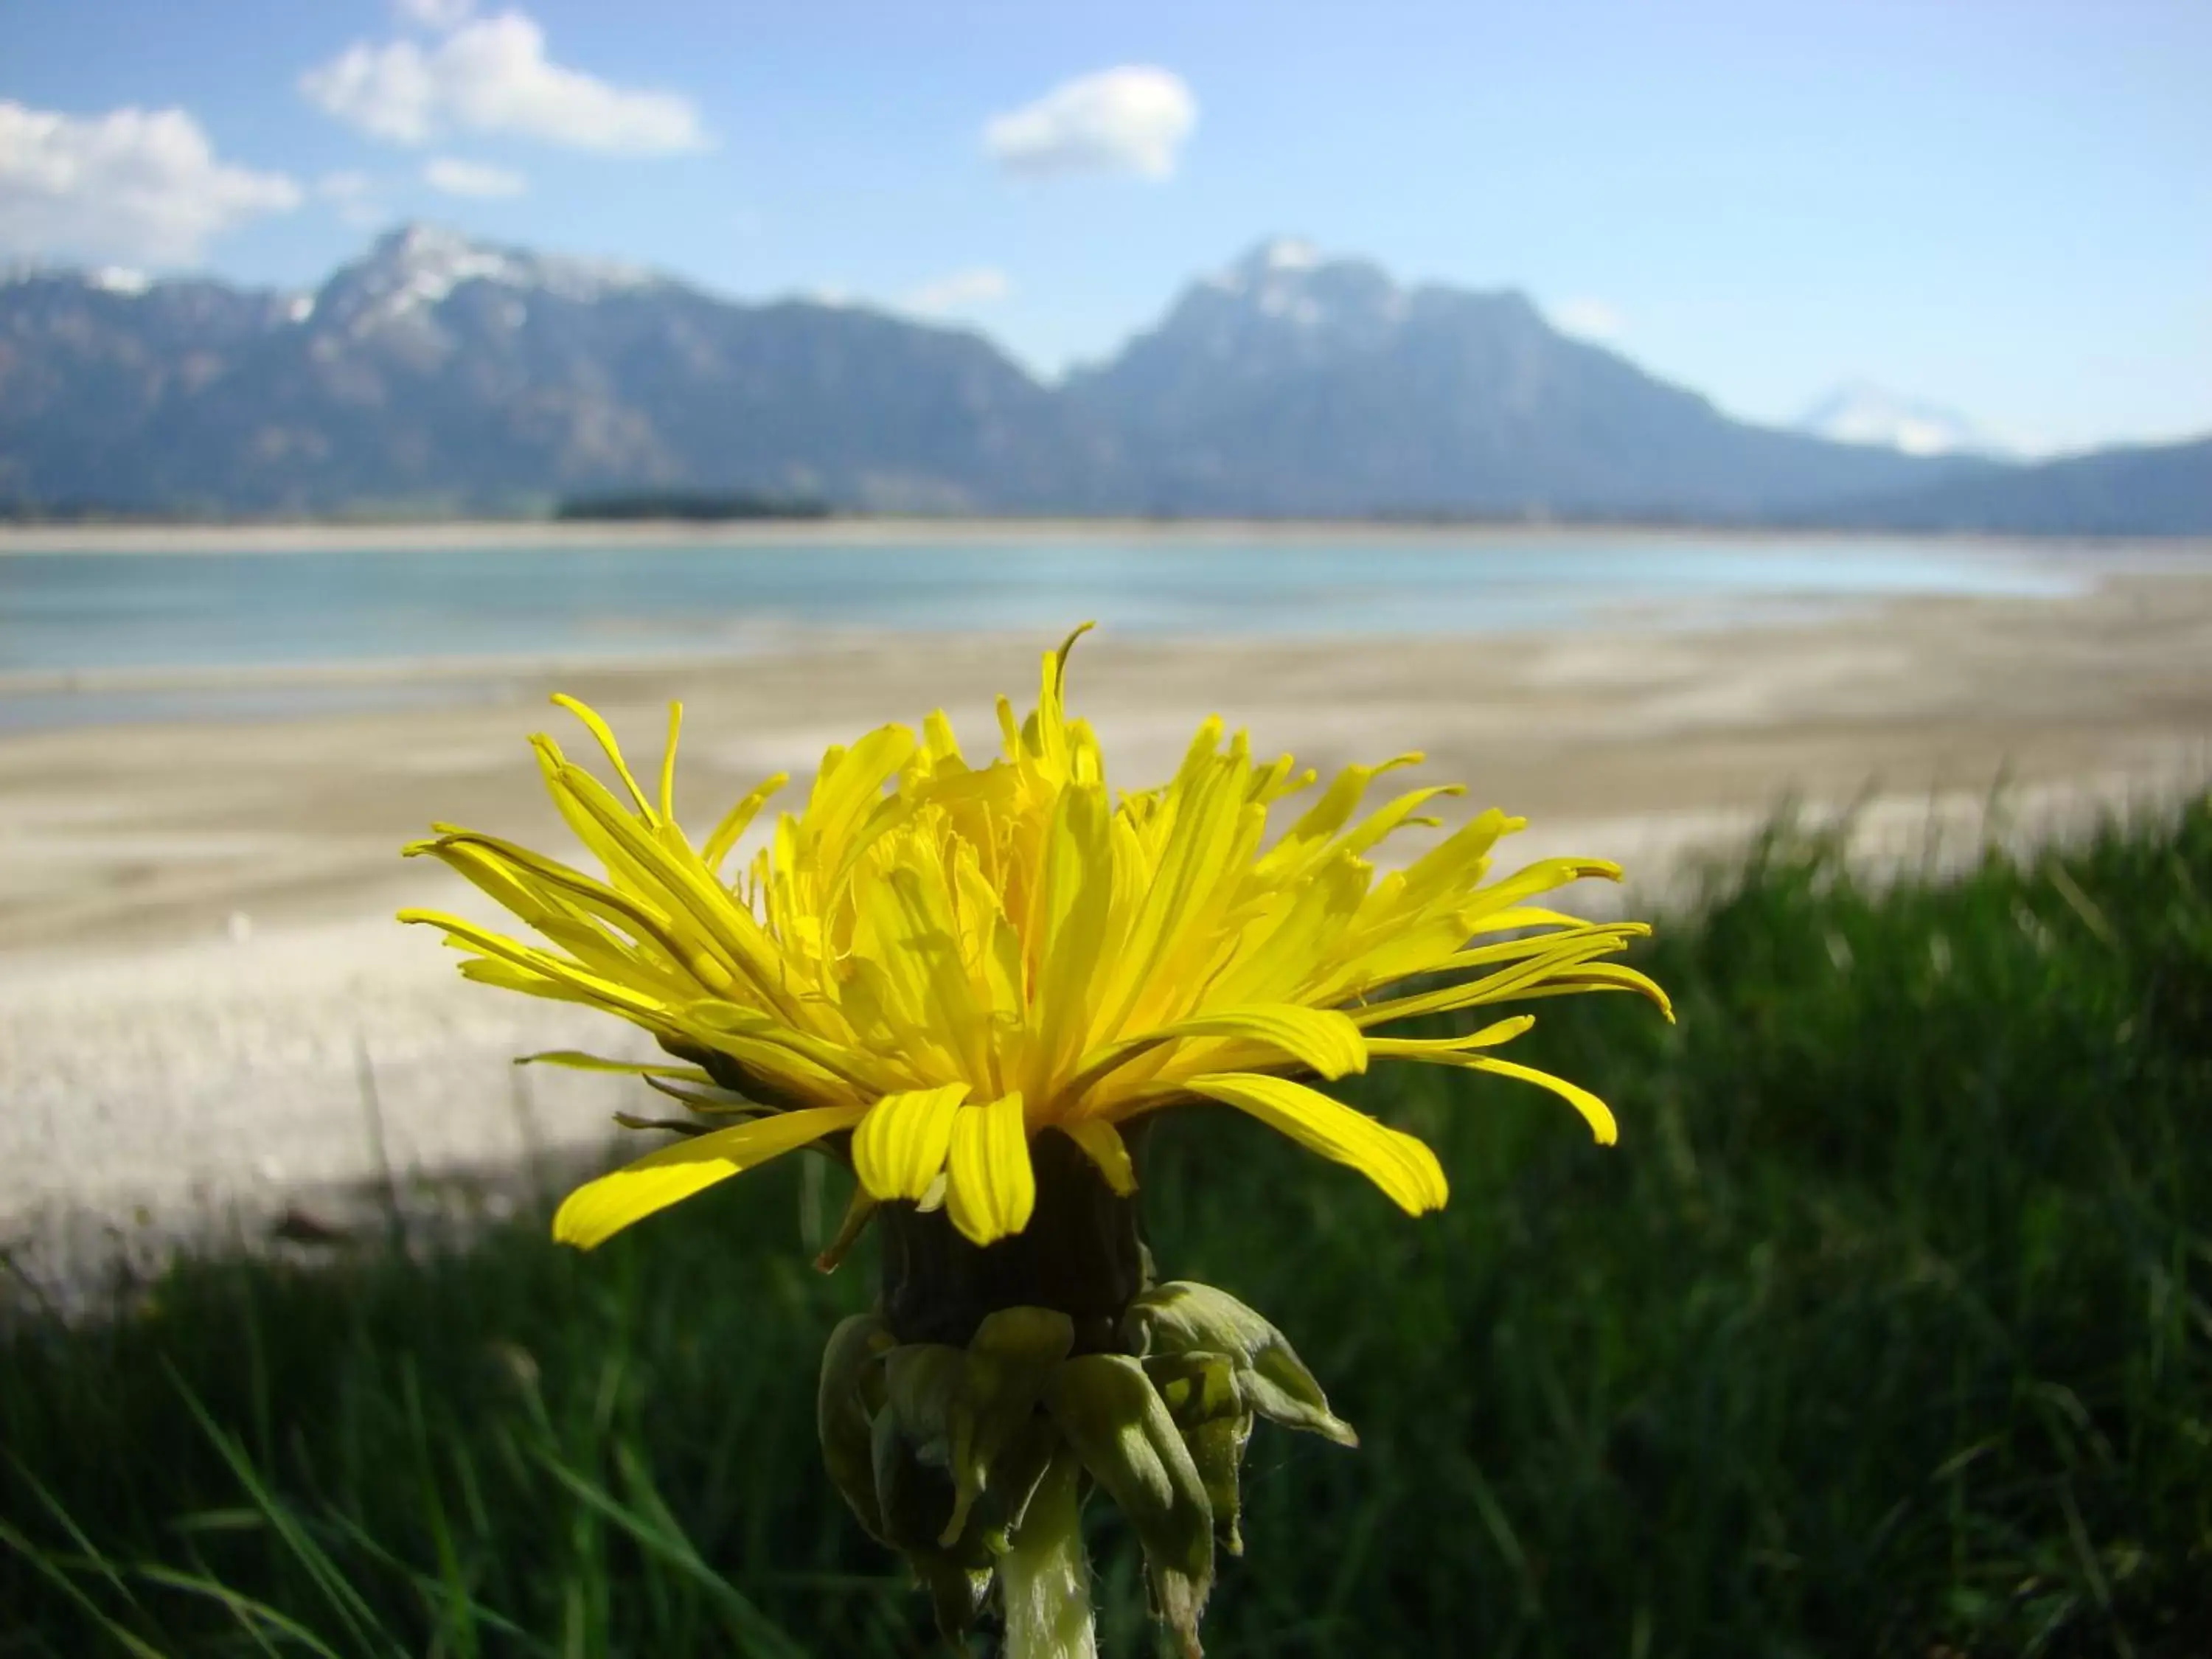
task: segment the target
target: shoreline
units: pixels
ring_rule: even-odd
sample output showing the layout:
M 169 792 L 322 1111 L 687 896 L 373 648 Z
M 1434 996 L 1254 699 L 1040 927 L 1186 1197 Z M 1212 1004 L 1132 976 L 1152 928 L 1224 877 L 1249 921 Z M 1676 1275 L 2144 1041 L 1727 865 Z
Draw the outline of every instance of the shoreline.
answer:
M 496 695 L 502 688 L 559 681 L 715 677 L 748 665 L 790 665 L 922 651 L 1029 650 L 1042 635 L 1018 627 L 901 629 L 787 622 L 742 647 L 672 647 L 662 649 L 326 658 L 314 659 L 0 669 L 0 696 L 216 692 L 448 685 Z M 1989 597 L 2063 602 L 2096 585 L 2087 576 L 2072 591 L 1935 594 L 1745 594 L 1717 605 L 1708 599 L 1633 599 L 1598 605 L 1576 623 L 1508 624 L 1477 631 L 1443 625 L 1425 632 L 1321 633 L 1273 631 L 1228 635 L 1146 630 L 1112 635 L 1116 646 L 1198 651 L 1256 646 L 1327 658 L 1349 649 L 1424 648 L 1474 641 L 1504 651 L 1565 638 L 1615 639 L 1640 633 L 1698 638 L 1757 631 L 1810 630 L 1865 617 L 1909 598 L 1968 599 Z M 179 721 L 155 720 L 118 724 L 167 726 Z
M 2064 593 L 1881 596 L 1826 610 L 1684 626 L 1681 611 L 1614 613 L 1579 624 L 1469 635 L 1347 636 L 1096 635 L 1078 655 L 1076 690 L 1127 781 L 1171 771 L 1192 725 L 1209 711 L 1323 769 L 1417 746 L 1431 753 L 1431 771 L 1539 821 L 1616 821 L 1766 806 L 1785 793 L 1845 800 L 1869 787 L 1917 795 L 1983 788 L 2007 771 L 2027 786 L 2112 774 L 2170 779 L 2192 747 L 2212 756 L 2212 569 L 2181 574 L 2118 574 Z M 804 629 L 750 651 L 0 672 L 0 692 L 71 701 L 143 696 L 118 718 L 0 726 L 0 953 L 64 933 L 203 929 L 284 892 L 330 897 L 395 873 L 388 854 L 434 817 L 553 828 L 523 738 L 566 722 L 544 700 L 561 690 L 601 708 L 633 744 L 656 749 L 670 699 L 688 704 L 684 772 L 691 801 L 741 793 L 770 771 L 805 778 L 825 748 L 872 726 L 946 708 L 975 753 L 995 745 L 997 695 L 1030 696 L 1040 641 L 1025 631 L 917 635 Z M 405 699 L 314 696 L 357 690 L 420 692 Z
M 2038 537 L 1962 532 L 1874 532 L 1824 527 L 1528 521 L 1429 522 L 1389 520 L 1188 519 L 975 516 L 947 518 L 884 516 L 828 520 L 593 521 L 468 519 L 366 522 L 323 520 L 0 525 L 0 559 L 14 556 L 271 554 L 496 550 L 553 547 L 728 549 L 769 546 L 935 547 L 948 543 L 1009 546 L 1115 540 L 1196 545 L 1278 540 L 1291 544 L 1371 538 L 1412 545 L 1736 543 L 1941 546 L 2035 554 L 2191 558 L 2212 555 L 2212 538 Z
M 899 641 L 851 637 L 794 653 L 690 664 L 532 665 L 496 674 L 483 701 L 246 719 L 0 731 L 0 1246 L 43 1283 L 79 1279 L 141 1247 L 156 1254 L 213 1224 L 260 1230 L 292 1204 L 379 1180 L 382 1160 L 408 1189 L 542 1156 L 599 1158 L 626 1080 L 511 1066 L 514 1054 L 568 1047 L 618 1054 L 628 1034 L 585 1011 L 465 985 L 433 934 L 391 920 L 403 903 L 470 911 L 467 889 L 447 870 L 397 854 L 434 818 L 466 823 L 570 859 L 577 855 L 546 798 L 525 735 L 550 729 L 580 758 L 590 750 L 541 699 L 556 683 L 597 706 L 642 759 L 656 757 L 672 696 L 687 702 L 678 804 L 684 823 L 706 822 L 769 772 L 790 772 L 795 803 L 825 747 L 943 707 L 975 761 L 996 749 L 995 696 L 1027 706 L 1048 640 L 974 634 Z M 2106 814 L 2157 811 L 2212 783 L 2212 573 L 2114 575 L 2071 596 L 1897 599 L 1799 625 L 1687 632 L 1625 617 L 1602 628 L 1411 640 L 1119 637 L 1087 640 L 1073 659 L 1073 704 L 1097 729 L 1120 786 L 1169 775 L 1206 713 L 1322 771 L 1420 748 L 1421 781 L 1468 783 L 1449 817 L 1494 805 L 1530 818 L 1498 867 L 1567 853 L 1622 861 L 1632 885 L 1577 890 L 1570 908 L 1673 910 L 1693 898 L 1704 860 L 1739 846 L 1792 799 L 1814 824 L 1847 821 L 1864 868 L 1954 867 L 1996 836 L 2015 847 L 2081 834 Z

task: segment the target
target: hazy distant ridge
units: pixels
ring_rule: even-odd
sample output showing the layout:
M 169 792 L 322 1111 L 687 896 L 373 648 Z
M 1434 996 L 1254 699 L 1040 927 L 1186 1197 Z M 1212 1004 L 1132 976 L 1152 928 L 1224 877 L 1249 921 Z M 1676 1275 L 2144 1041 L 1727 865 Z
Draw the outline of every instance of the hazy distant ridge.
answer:
M 857 307 L 737 303 L 649 272 L 486 246 L 429 226 L 388 234 L 308 296 L 247 291 L 207 281 L 121 283 L 112 272 L 21 272 L 0 283 L 0 507 L 228 513 L 532 511 L 577 495 L 662 490 L 730 492 L 872 510 L 1546 517 L 1813 522 L 2086 532 L 2123 523 L 2131 534 L 2212 528 L 2185 458 L 2173 483 L 2153 451 L 2084 486 L 1967 456 L 1923 457 L 1740 422 L 1606 349 L 1559 335 L 1522 294 L 1401 286 L 1378 267 L 1273 241 L 1189 287 L 1157 325 L 1059 388 L 1038 382 L 985 337 Z
M 1996 474 L 1948 479 L 1899 494 L 1829 504 L 1817 517 L 1840 526 L 1934 532 L 2146 537 L 2212 534 L 2212 438 L 2179 444 L 2118 447 Z

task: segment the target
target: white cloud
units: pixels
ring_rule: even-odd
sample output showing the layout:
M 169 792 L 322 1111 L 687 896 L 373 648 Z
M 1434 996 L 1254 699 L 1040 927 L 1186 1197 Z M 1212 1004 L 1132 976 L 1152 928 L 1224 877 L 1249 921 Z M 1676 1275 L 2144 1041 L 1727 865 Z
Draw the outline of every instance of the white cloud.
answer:
M 1626 318 L 1618 307 L 1603 300 L 1585 297 L 1567 300 L 1548 307 L 1546 313 L 1554 327 L 1563 333 L 1595 342 L 1607 342 L 1619 338 L 1626 330 Z
M 1085 173 L 1115 173 L 1163 180 L 1175 171 L 1178 151 L 1194 129 L 1199 109 L 1194 96 L 1182 78 L 1164 69 L 1123 65 L 1066 82 L 1031 104 L 991 118 L 984 131 L 985 149 L 1006 171 L 1021 176 L 1047 178 Z
M 301 200 L 301 188 L 289 178 L 222 163 L 194 117 L 180 109 L 121 108 L 95 118 L 80 118 L 0 99 L 0 253 L 137 260 L 159 265 L 194 263 L 210 240 L 258 216 L 293 210 Z
M 428 161 L 422 171 L 423 180 L 433 188 L 446 194 L 474 198 L 502 198 L 520 196 L 527 190 L 527 179 L 517 170 L 444 155 Z
M 418 146 L 452 131 L 506 134 L 574 149 L 633 155 L 663 154 L 702 149 L 707 141 L 697 111 L 689 100 L 672 93 L 621 88 L 547 58 L 543 29 L 525 14 L 514 10 L 464 23 L 429 47 L 409 39 L 378 46 L 359 41 L 329 63 L 307 72 L 299 84 L 307 96 L 326 112 L 378 138 Z
M 474 0 L 396 0 L 395 9 L 402 22 L 439 33 L 447 33 L 457 28 L 474 13 Z
M 957 270 L 915 288 L 901 296 L 899 303 L 904 309 L 930 316 L 944 316 L 995 303 L 1009 296 L 1013 286 L 1006 273 L 994 267 L 972 267 Z

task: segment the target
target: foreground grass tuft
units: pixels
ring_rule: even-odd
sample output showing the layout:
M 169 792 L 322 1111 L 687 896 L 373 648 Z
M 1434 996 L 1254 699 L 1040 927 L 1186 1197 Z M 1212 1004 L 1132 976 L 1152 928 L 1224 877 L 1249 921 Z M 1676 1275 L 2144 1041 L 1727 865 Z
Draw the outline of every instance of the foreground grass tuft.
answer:
M 1353 1095 L 1439 1145 L 1455 1190 L 1443 1215 L 1409 1223 L 1360 1184 L 1223 1113 L 1163 1121 L 1149 1146 L 1148 1221 L 1164 1270 L 1214 1281 L 1280 1319 L 1365 1441 L 1355 1455 L 1261 1429 L 1248 1475 L 1247 1560 L 1229 1564 L 1206 1626 L 1213 1655 L 2197 1654 L 2212 1650 L 2212 805 L 2027 866 L 1995 859 L 1954 884 L 1869 891 L 1846 877 L 1830 842 L 1780 830 L 1643 957 L 1680 1006 L 1671 1030 L 1626 998 L 1547 1003 L 1530 1059 L 1596 1086 L 1622 1117 L 1623 1146 L 1595 1150 L 1556 1102 L 1501 1082 L 1401 1067 Z M 811 1377 L 823 1336 L 869 1289 L 860 1264 L 826 1280 L 806 1268 L 792 1218 L 826 1198 L 804 1165 L 751 1176 L 582 1258 L 550 1246 L 536 1218 L 428 1262 L 376 1253 L 313 1271 L 257 1261 L 188 1263 L 158 1285 L 152 1310 L 96 1329 L 26 1325 L 0 1345 L 0 1654 L 887 1655 L 930 1651 L 921 1607 L 837 1506 L 812 1445 Z M 1097 1535 L 1109 1652 L 1147 1650 L 1129 1540 L 1108 1525 Z

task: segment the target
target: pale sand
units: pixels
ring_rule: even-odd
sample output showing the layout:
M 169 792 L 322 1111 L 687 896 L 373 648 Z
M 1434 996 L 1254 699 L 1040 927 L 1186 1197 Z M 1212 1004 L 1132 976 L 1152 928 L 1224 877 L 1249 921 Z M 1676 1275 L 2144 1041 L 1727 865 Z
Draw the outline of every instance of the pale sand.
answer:
M 1607 525 L 1554 522 L 1014 517 L 963 518 L 879 515 L 820 520 L 577 521 L 523 519 L 336 521 L 135 522 L 0 525 L 0 556 L 280 553 L 624 547 L 864 546 L 933 550 L 945 544 L 1025 547 L 1044 543 L 1142 542 L 1170 546 L 1298 542 L 1425 544 L 1449 548 L 1622 544 L 1875 544 L 1914 539 L 1860 531 L 1720 526 Z M 2025 553 L 2057 558 L 2082 555 L 2106 563 L 2202 562 L 2212 544 L 2170 538 L 2021 538 L 1958 534 L 1917 538 L 1960 550 L 1984 548 L 2016 556 Z
M 594 1155 L 615 1105 L 641 1106 L 636 1085 L 507 1064 L 511 1054 L 551 1047 L 635 1048 L 612 1021 L 464 984 L 432 934 L 388 921 L 398 903 L 466 906 L 455 878 L 393 854 L 434 818 L 459 821 L 552 848 L 565 845 L 522 738 L 566 721 L 539 702 L 551 681 L 528 674 L 477 706 L 243 723 L 0 734 L 0 1237 L 23 1270 L 52 1287 L 221 1215 L 255 1230 L 289 1202 L 339 1213 L 348 1186 L 378 1177 L 377 1142 L 400 1179 L 512 1165 L 530 1147 L 568 1162 Z M 1692 851 L 1737 842 L 1787 795 L 1827 814 L 1862 803 L 1858 846 L 1874 860 L 1972 854 L 1996 787 L 2015 837 L 2076 832 L 2106 810 L 2158 808 L 2212 778 L 2212 574 L 2122 574 L 2079 599 L 1917 599 L 1815 624 L 1699 633 L 1631 628 L 1523 638 L 1360 643 L 1086 641 L 1075 659 L 1075 702 L 1101 731 L 1119 780 L 1149 781 L 1170 771 L 1199 716 L 1211 709 L 1323 769 L 1421 746 L 1431 775 L 1534 820 L 1510 853 L 1589 852 L 1627 863 L 1646 902 L 1670 902 Z M 994 693 L 1030 698 L 1039 641 L 992 638 L 939 642 L 818 641 L 783 658 L 574 672 L 559 683 L 603 708 L 638 751 L 655 757 L 670 695 L 689 706 L 679 800 L 701 820 L 772 769 L 805 776 L 826 744 L 943 703 L 976 755 L 994 745 Z

